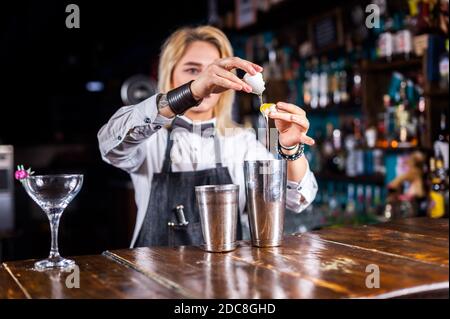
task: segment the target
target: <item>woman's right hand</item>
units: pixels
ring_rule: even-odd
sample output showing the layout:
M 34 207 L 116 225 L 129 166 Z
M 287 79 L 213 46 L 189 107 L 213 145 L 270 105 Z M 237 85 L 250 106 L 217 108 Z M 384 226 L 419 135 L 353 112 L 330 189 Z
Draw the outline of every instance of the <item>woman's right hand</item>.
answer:
M 217 60 L 213 63 L 207 66 L 191 84 L 191 91 L 195 99 L 198 100 L 202 99 L 213 93 L 221 93 L 229 89 L 232 89 L 238 91 L 244 91 L 248 93 L 252 93 L 252 87 L 236 76 L 231 70 L 236 69 L 240 69 L 254 76 L 258 72 L 262 72 L 263 68 L 261 66 L 237 57 L 230 57 Z

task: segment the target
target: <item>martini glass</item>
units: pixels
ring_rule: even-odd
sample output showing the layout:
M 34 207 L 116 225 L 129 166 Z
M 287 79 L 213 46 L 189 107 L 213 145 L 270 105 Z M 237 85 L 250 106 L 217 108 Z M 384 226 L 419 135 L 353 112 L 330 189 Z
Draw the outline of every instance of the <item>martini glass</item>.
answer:
M 37 270 L 42 270 L 58 268 L 66 268 L 75 265 L 74 261 L 60 256 L 58 248 L 58 229 L 61 216 L 64 210 L 81 189 L 83 182 L 83 175 L 71 174 L 62 174 L 58 175 L 37 175 L 29 176 L 21 181 L 27 193 L 43 210 L 49 219 L 51 232 L 51 246 L 50 253 L 48 258 L 37 262 L 34 265 Z

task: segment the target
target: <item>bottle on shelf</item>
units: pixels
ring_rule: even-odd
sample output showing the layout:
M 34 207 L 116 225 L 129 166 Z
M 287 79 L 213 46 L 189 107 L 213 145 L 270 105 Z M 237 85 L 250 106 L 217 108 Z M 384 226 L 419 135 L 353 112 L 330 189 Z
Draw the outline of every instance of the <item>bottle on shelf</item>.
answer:
M 319 62 L 317 58 L 313 58 L 312 62 L 311 81 L 311 98 L 310 107 L 314 109 L 318 108 L 319 104 L 319 100 L 320 84 Z
M 380 216 L 382 214 L 383 204 L 382 196 L 381 191 L 381 187 L 379 186 L 374 186 L 373 189 L 373 207 L 375 211 L 376 212 L 374 212 L 376 216 Z
M 331 167 L 332 171 L 337 172 L 335 173 L 342 174 L 345 170 L 345 152 L 342 146 L 342 131 L 337 128 L 333 130 L 332 145 L 333 143 L 333 152 L 331 162 Z
M 350 101 L 350 97 L 347 85 L 348 83 L 348 72 L 347 74 L 345 59 L 343 58 L 342 57 L 338 63 L 338 70 L 339 68 L 338 77 L 338 85 L 339 95 L 340 93 L 339 101 L 344 104 Z
M 412 54 L 413 50 L 413 38 L 411 30 L 407 28 L 406 28 L 399 31 L 395 34 L 395 53 L 396 57 L 406 59 L 404 60 L 409 60 Z
M 365 194 L 364 209 L 365 213 L 369 216 L 375 216 L 377 215 L 377 211 L 376 208 L 373 194 L 374 190 L 372 186 L 373 185 L 366 185 L 365 188 Z
M 311 107 L 312 91 L 312 86 L 311 88 L 312 82 L 312 62 L 308 59 L 305 63 L 303 87 L 303 102 L 305 106 L 310 107 Z
M 440 88 L 443 90 L 448 90 L 449 86 L 449 39 L 446 39 L 445 44 L 445 49 L 446 49 L 441 55 L 439 62 Z
M 389 95 L 385 94 L 383 98 L 384 112 L 378 114 L 377 131 L 377 135 L 376 146 L 380 148 L 387 148 L 389 145 L 387 127 L 388 129 L 388 121 L 387 116 L 390 104 L 390 99 Z
M 430 186 L 429 195 L 428 212 L 428 216 L 432 218 L 440 218 L 448 216 L 448 185 L 446 185 L 446 179 L 445 175 L 443 168 L 443 164 L 442 160 L 432 157 L 430 160 Z
M 359 184 L 358 183 L 356 190 L 356 204 L 355 208 L 356 214 L 360 216 L 366 214 L 365 207 L 364 187 L 363 185 Z
M 339 105 L 341 102 L 341 94 L 339 85 L 340 79 L 339 80 L 340 75 L 340 71 L 338 67 L 338 62 L 334 61 L 330 63 L 329 88 L 329 100 L 330 102 L 331 100 L 334 105 Z
M 353 134 L 351 127 L 347 127 L 350 125 L 345 125 L 344 128 L 345 135 L 344 138 L 344 144 L 346 152 L 345 165 L 345 172 L 348 177 L 353 177 L 358 175 L 357 164 L 357 143 L 355 134 Z
M 322 58 L 319 76 L 319 105 L 322 109 L 323 108 L 327 107 L 329 103 L 329 85 L 328 76 L 329 68 L 328 63 L 326 57 Z
M 363 50 L 361 46 L 356 46 L 354 51 L 351 55 L 349 61 L 351 65 L 349 69 L 351 73 L 350 79 L 351 81 L 351 87 L 347 90 L 350 92 L 352 101 L 354 104 L 359 105 L 362 103 L 362 76 L 361 72 L 360 63 L 358 63 L 362 60 L 363 54 Z
M 321 155 L 322 161 L 325 165 L 324 170 L 327 171 L 331 171 L 333 170 L 332 163 L 332 157 L 334 152 L 333 141 L 333 124 L 331 123 L 327 123 L 326 126 L 326 134 L 322 144 L 321 145 Z
M 345 214 L 347 218 L 352 218 L 355 216 L 356 212 L 355 190 L 355 185 L 350 183 L 350 184 L 347 185 L 347 198 L 348 198 L 345 210 Z
M 362 149 L 366 146 L 362 132 L 362 124 L 363 126 L 361 119 L 357 118 L 353 118 L 352 124 L 353 126 L 353 134 L 355 141 L 355 163 L 356 171 L 357 175 L 363 175 L 365 172 L 365 168 L 370 165 L 368 165 L 367 160 L 365 163 L 364 156 L 364 149 Z
M 442 112 L 440 116 L 440 122 L 438 134 L 436 141 L 435 141 L 433 146 L 435 155 L 436 154 L 440 154 L 442 157 L 444 167 L 448 172 L 449 166 L 449 132 L 447 124 L 447 117 L 445 112 Z
M 417 126 L 419 141 L 418 140 L 419 145 L 424 146 L 428 145 L 427 144 L 427 134 L 428 130 L 427 128 L 425 108 L 426 108 L 425 97 L 421 96 L 419 99 L 418 106 L 416 113 L 417 119 L 418 121 Z
M 386 14 L 384 18 L 384 24 L 382 29 L 382 33 L 379 34 L 377 41 L 377 55 L 379 58 L 388 62 L 391 62 L 393 57 L 394 51 L 394 38 L 393 21 L 391 17 Z

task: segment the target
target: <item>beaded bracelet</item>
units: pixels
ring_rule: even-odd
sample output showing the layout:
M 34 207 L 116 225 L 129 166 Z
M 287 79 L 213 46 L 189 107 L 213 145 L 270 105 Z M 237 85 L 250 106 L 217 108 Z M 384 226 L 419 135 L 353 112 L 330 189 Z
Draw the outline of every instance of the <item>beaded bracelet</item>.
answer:
M 281 147 L 279 140 L 278 143 L 278 153 L 283 159 L 291 161 L 294 161 L 301 157 L 304 153 L 304 145 L 305 144 L 301 143 L 298 145 L 298 149 L 296 153 L 291 155 L 284 154 L 282 151 L 282 145 Z

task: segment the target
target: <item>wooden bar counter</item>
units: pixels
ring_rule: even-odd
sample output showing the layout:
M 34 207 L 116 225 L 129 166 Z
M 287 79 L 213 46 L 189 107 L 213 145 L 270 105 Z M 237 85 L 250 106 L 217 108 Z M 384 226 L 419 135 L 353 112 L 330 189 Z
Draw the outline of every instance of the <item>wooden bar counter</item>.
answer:
M 5 262 L 0 267 L 0 298 L 290 298 L 419 298 L 428 297 L 449 298 L 449 264 L 448 219 L 413 218 L 370 226 L 331 228 L 306 233 L 287 236 L 282 246 L 273 248 L 253 248 L 247 241 L 240 242 L 239 248 L 229 253 L 207 253 L 196 247 L 154 247 L 106 251 L 102 255 L 73 257 L 79 268 L 79 288 L 68 288 L 67 281 L 72 282 L 74 271 L 54 271 L 39 272 L 32 269 L 34 260 Z M 373 266 L 379 269 L 379 288 L 366 286 L 367 277 L 373 274 Z

